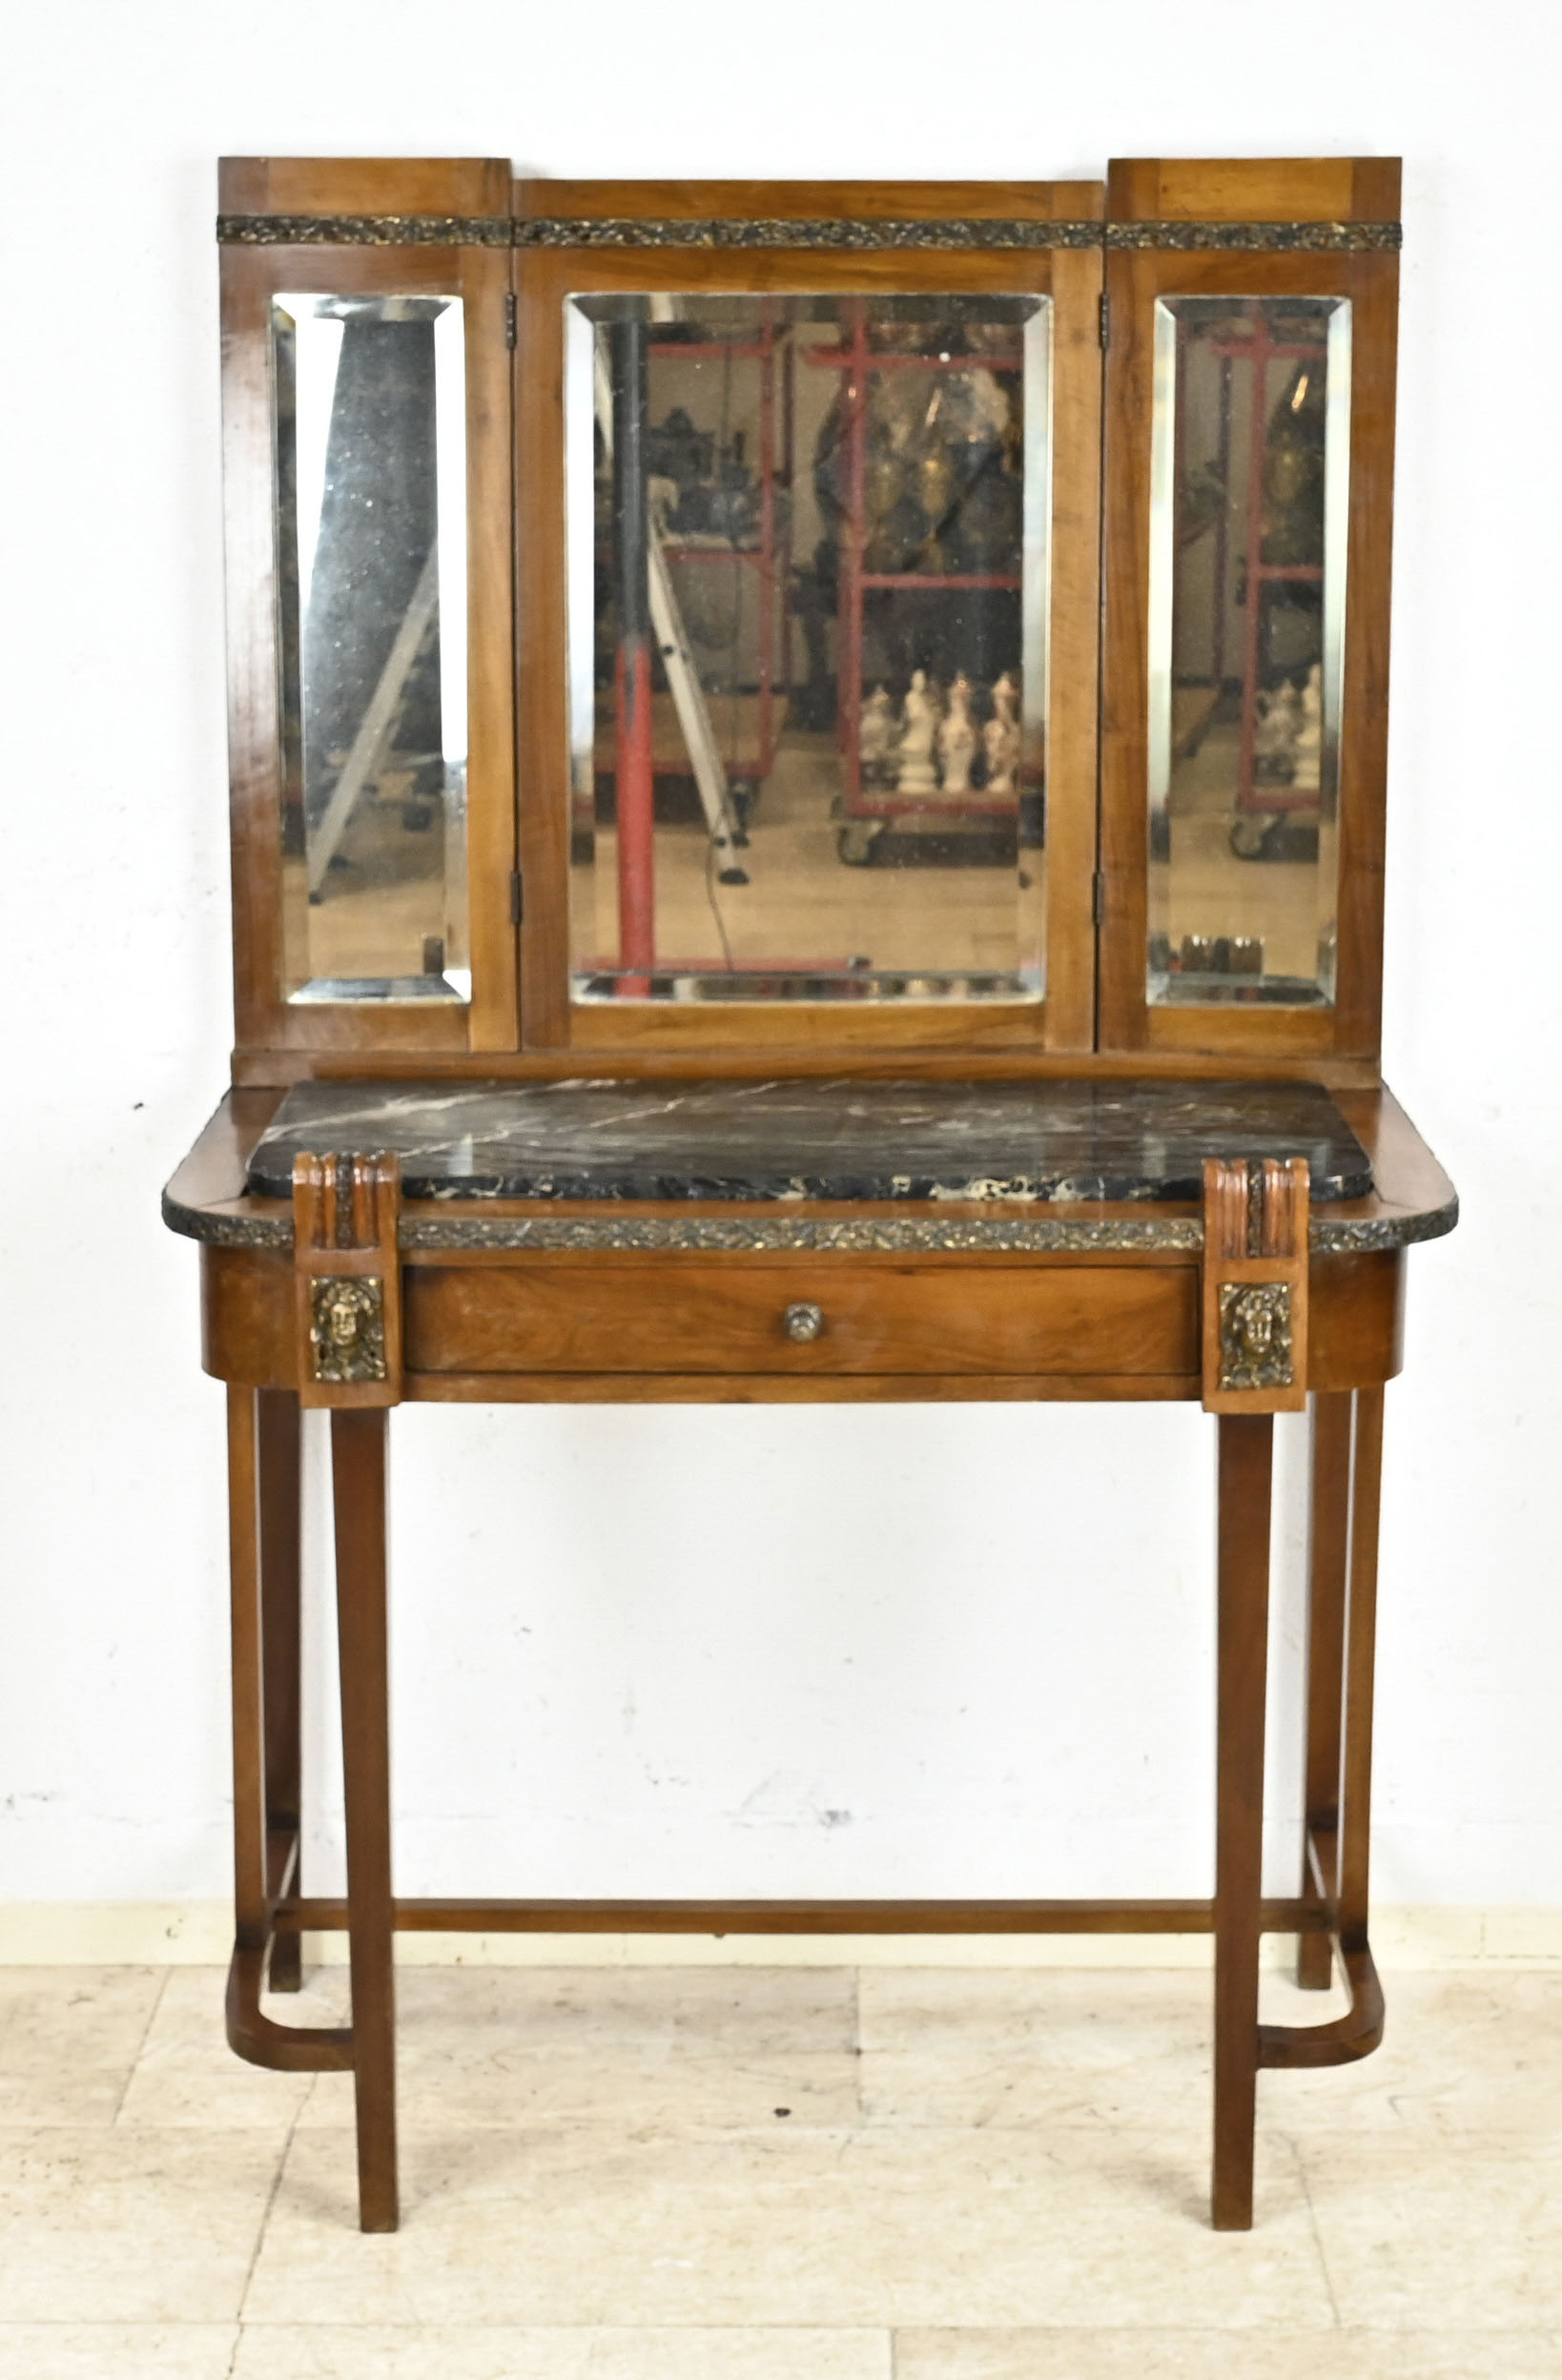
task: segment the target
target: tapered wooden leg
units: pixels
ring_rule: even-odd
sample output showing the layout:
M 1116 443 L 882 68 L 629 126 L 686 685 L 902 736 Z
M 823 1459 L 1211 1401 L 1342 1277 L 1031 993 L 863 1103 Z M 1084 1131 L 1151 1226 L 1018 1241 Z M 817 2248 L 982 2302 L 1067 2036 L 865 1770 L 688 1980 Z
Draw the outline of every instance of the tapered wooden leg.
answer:
M 261 1549 L 257 1395 L 252 1388 L 230 1385 L 227 1392 L 228 1430 L 236 1938 L 239 1948 L 257 1954 L 264 1949 L 267 1930 L 266 1833 L 261 1605 Z
M 1219 1424 L 1217 1812 L 1215 1938 L 1213 2225 L 1218 2230 L 1251 2227 L 1257 2056 L 1264 1735 L 1273 1420 L 1267 1415 L 1222 1415 Z
M 1310 1898 L 1318 1890 L 1337 1898 L 1346 1583 L 1350 1525 L 1354 1399 L 1349 1392 L 1314 1395 L 1311 1417 L 1311 1473 L 1306 1671 L 1306 1730 L 1301 1895 Z M 1327 1989 L 1332 1978 L 1333 1960 L 1331 1936 L 1323 1932 L 1299 1936 L 1297 1981 L 1305 1989 Z
M 331 1423 L 344 1771 L 351 1981 L 360 2221 L 364 2231 L 392 2231 L 398 2224 L 388 1711 L 385 1473 L 386 1415 L 382 1409 L 334 1410 Z
M 290 1391 L 263 1390 L 257 1393 L 262 1647 L 265 1817 L 273 1889 L 281 1889 L 291 1861 L 291 1892 L 301 1893 L 300 1606 L 300 1546 L 299 1417 L 298 1397 Z M 269 1963 L 270 1986 L 275 1991 L 297 1992 L 302 1981 L 300 1934 L 276 1936 Z
M 1384 1392 L 1380 1385 L 1357 1391 L 1350 1523 L 1345 1713 L 1344 1794 L 1340 1839 L 1340 1940 L 1346 1955 L 1367 1948 L 1367 1934 L 1374 1670 Z

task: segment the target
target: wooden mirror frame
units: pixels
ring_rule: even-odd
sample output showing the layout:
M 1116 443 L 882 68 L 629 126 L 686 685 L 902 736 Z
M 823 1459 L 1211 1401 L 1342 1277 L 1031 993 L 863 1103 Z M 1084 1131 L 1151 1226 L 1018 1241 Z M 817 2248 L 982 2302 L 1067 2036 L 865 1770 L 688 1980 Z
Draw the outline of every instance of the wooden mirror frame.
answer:
M 530 183 L 516 185 L 517 222 L 548 225 L 547 243 L 518 247 L 517 564 L 522 637 L 520 721 L 523 859 L 523 1044 L 528 1051 L 573 1051 L 595 1066 L 659 1054 L 699 1057 L 713 1072 L 737 1063 L 945 1053 L 1086 1053 L 1092 1048 L 1095 954 L 1090 902 L 1095 846 L 1099 564 L 1100 246 L 1077 236 L 1101 219 L 1100 185 Z M 579 1003 L 569 1000 L 567 777 L 563 550 L 564 497 L 563 316 L 567 294 L 584 290 L 841 293 L 877 290 L 1041 294 L 1053 298 L 1051 569 L 1047 806 L 1046 983 L 1042 1001 L 894 1007 L 871 1003 Z M 915 223 L 936 244 L 874 244 L 876 224 Z M 678 226 L 720 223 L 720 246 L 678 236 Z M 860 235 L 810 245 L 811 224 L 860 228 Z M 781 245 L 789 223 L 800 225 L 796 245 Z M 1003 235 L 983 246 L 983 221 Z
M 236 1079 L 285 1080 L 305 1054 L 420 1059 L 513 1051 L 517 1045 L 517 967 L 510 888 L 515 861 L 513 608 L 510 573 L 511 394 L 507 339 L 510 244 L 445 244 L 360 236 L 364 226 L 410 216 L 461 225 L 508 214 L 508 162 L 227 159 L 220 168 L 224 468 L 235 957 Z M 463 298 L 466 383 L 468 589 L 468 904 L 472 987 L 470 1003 L 289 1002 L 283 981 L 273 401 L 270 309 L 274 292 L 303 287 L 355 293 L 456 292 Z
M 514 181 L 504 160 L 227 159 L 220 181 L 237 1081 L 270 1085 L 311 1074 L 493 1075 L 812 1072 L 1301 1074 L 1342 1084 L 1378 1080 L 1399 173 L 1397 160 L 1117 161 L 1107 184 L 821 184 Z M 562 372 L 563 297 L 579 288 L 834 291 L 876 287 L 1044 292 L 1054 299 L 1045 999 L 971 1005 L 571 1003 L 569 996 Z M 1334 1007 L 1149 1007 L 1146 996 L 1147 602 L 1154 301 L 1169 294 L 1339 294 L 1353 300 L 1350 493 L 1340 798 L 1338 986 Z M 457 289 L 466 302 L 470 678 L 469 902 L 472 1003 L 290 1004 L 282 986 L 269 296 L 320 278 L 324 249 L 334 287 Z
M 1218 1058 L 1231 1071 L 1322 1071 L 1326 1061 L 1366 1061 L 1374 1080 L 1380 1038 L 1400 168 L 1396 159 L 1114 162 L 1110 168 L 1106 230 L 1109 322 L 1104 407 L 1104 623 L 1101 720 L 1101 907 L 1100 1050 L 1131 1056 L 1141 1071 L 1181 1070 L 1191 1060 Z M 1155 301 L 1168 296 L 1340 296 L 1352 300 L 1349 504 L 1339 778 L 1339 937 L 1336 1002 L 1330 1007 L 1151 1007 L 1147 1000 L 1149 586 Z

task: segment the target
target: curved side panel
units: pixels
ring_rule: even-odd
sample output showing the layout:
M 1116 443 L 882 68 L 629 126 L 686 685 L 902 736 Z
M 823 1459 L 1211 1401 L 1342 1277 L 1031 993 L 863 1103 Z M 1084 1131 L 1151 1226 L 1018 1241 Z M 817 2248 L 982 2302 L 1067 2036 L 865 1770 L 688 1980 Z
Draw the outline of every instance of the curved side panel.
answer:
M 201 1248 L 202 1366 L 207 1373 L 237 1386 L 294 1389 L 298 1387 L 294 1269 L 291 1251 L 207 1246 Z
M 1361 1255 L 1314 1256 L 1309 1268 L 1310 1316 L 1309 1388 L 1328 1392 L 1379 1385 L 1400 1373 L 1403 1358 L 1404 1252 L 1396 1249 Z

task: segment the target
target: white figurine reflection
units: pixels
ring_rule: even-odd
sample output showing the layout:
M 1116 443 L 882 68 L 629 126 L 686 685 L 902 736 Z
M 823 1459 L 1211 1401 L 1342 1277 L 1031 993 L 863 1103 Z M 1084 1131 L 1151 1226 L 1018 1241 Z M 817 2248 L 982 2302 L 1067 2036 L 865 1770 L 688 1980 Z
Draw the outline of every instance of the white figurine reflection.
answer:
M 963 673 L 956 676 L 950 688 L 948 711 L 937 728 L 937 748 L 942 776 L 942 787 L 945 794 L 962 794 L 970 790 L 971 771 L 977 743 L 976 730 L 971 714 L 972 686 Z
M 915 668 L 904 702 L 896 789 L 903 793 L 930 795 L 937 790 L 933 754 L 938 717 L 936 699 L 930 691 L 925 670 Z
M 986 790 L 991 794 L 1010 795 L 1015 792 L 1020 743 L 1017 713 L 1018 687 L 1006 670 L 992 687 L 994 713 L 984 726 L 982 738 L 987 769 Z

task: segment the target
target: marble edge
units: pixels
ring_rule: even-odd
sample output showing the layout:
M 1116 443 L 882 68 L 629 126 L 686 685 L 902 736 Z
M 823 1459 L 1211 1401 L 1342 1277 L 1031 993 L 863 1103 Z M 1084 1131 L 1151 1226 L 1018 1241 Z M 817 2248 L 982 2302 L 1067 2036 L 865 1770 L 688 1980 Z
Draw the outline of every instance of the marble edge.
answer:
M 401 1251 L 535 1249 L 542 1252 L 613 1251 L 915 1253 L 1198 1252 L 1202 1248 L 1202 1223 L 1197 1216 L 1172 1215 L 1125 1218 L 807 1218 L 792 1214 L 755 1215 L 751 1210 L 740 1218 L 700 1216 L 567 1218 L 547 1215 L 489 1217 L 402 1210 L 399 1234 Z M 1453 1231 L 1459 1217 L 1455 1195 L 1438 1208 L 1409 1213 L 1333 1218 L 1314 1211 L 1308 1239 L 1312 1254 L 1367 1254 L 1433 1241 Z M 163 1192 L 162 1218 L 169 1230 L 209 1246 L 291 1250 L 294 1237 L 291 1215 L 192 1207 Z
M 212 1208 L 193 1206 L 176 1198 L 165 1187 L 160 1201 L 161 1218 L 166 1227 L 175 1234 L 208 1245 L 233 1247 L 275 1247 L 292 1250 L 294 1238 L 291 1211 L 275 1215 L 237 1209 L 236 1201 Z
M 1313 1253 L 1356 1253 L 1430 1242 L 1453 1232 L 1459 1221 L 1458 1194 L 1451 1194 L 1444 1203 L 1434 1208 L 1378 1217 L 1321 1219 L 1314 1212 L 1309 1234 L 1309 1247 Z

